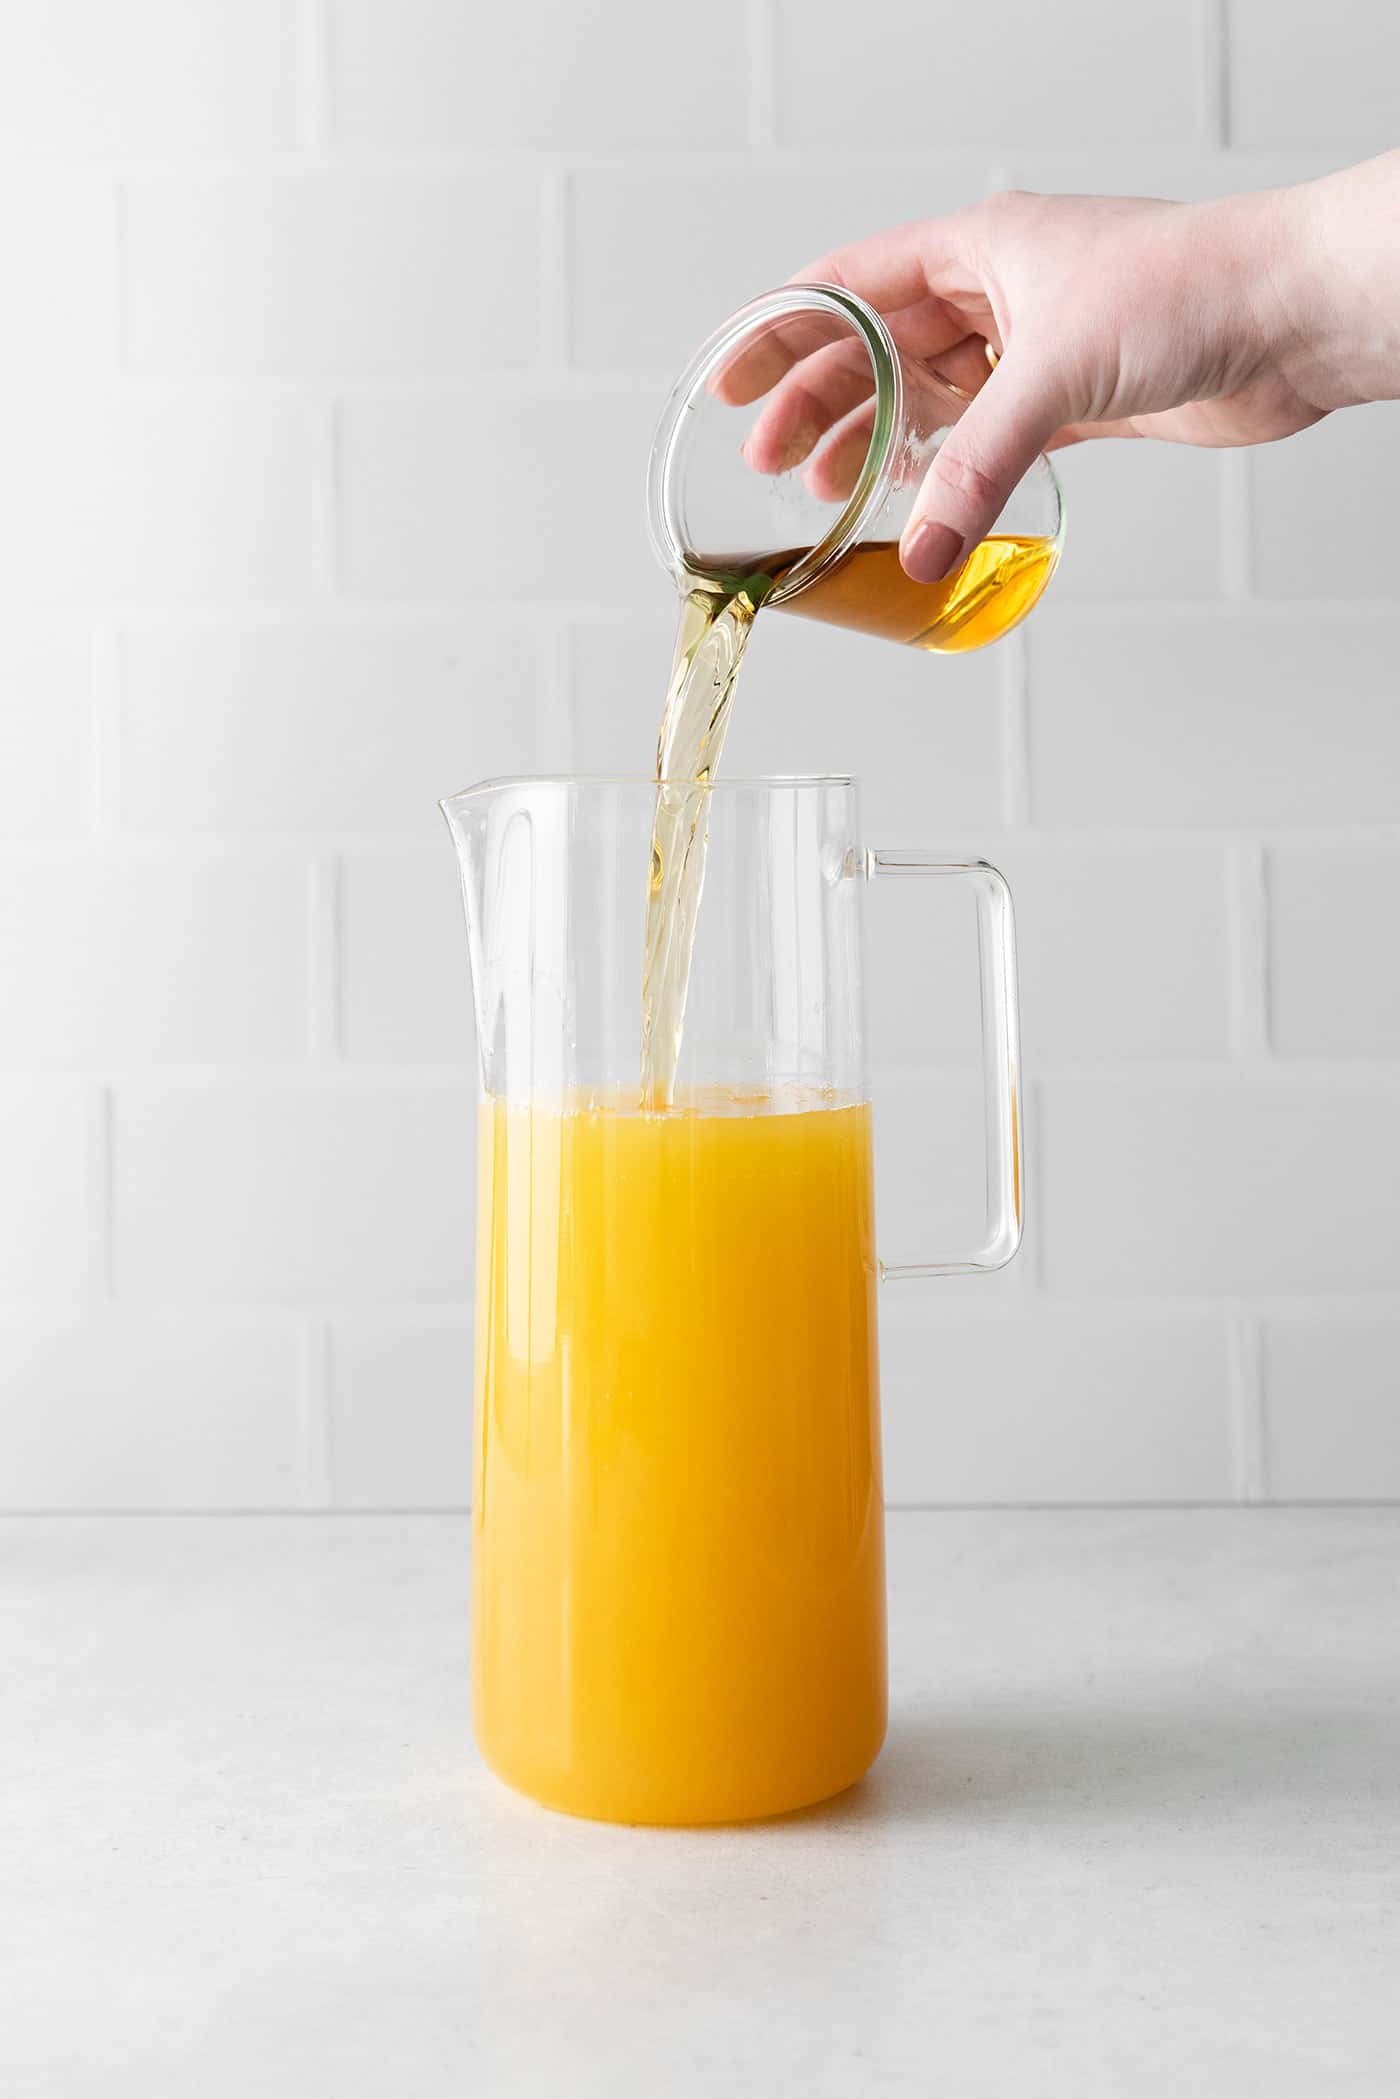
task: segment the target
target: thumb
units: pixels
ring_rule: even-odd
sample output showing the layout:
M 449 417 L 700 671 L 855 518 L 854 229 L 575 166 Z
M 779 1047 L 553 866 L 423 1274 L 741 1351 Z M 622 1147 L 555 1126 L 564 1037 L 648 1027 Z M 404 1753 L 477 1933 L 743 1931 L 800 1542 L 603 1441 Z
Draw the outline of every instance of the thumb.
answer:
M 1007 353 L 980 389 L 936 455 L 920 489 L 900 542 L 901 563 L 913 580 L 928 583 L 949 575 L 992 527 L 1018 482 L 1066 419 L 1066 411 L 1050 372 Z

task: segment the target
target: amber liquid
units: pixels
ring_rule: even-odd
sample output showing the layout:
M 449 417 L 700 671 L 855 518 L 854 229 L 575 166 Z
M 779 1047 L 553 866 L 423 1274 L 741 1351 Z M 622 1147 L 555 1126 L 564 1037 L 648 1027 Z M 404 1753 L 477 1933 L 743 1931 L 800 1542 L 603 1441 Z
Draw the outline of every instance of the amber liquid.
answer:
M 642 1102 L 652 1110 L 668 1107 L 674 1088 L 705 863 L 704 792 L 716 774 L 744 650 L 758 609 L 810 549 L 788 549 L 768 555 L 697 556 L 682 586 L 677 641 L 657 752 L 657 793 L 648 881 L 642 1011 Z M 1045 590 L 1059 558 L 1058 540 L 1042 536 L 999 534 L 980 542 L 953 575 L 933 584 L 917 584 L 904 573 L 895 540 L 859 544 L 826 573 L 776 609 L 944 654 L 972 651 L 1000 638 L 1026 616 Z
M 900 565 L 897 540 L 858 544 L 830 570 L 774 609 L 942 653 L 968 652 L 998 640 L 1030 612 L 1047 586 L 1059 558 L 1058 541 L 1043 536 L 999 534 L 980 542 L 953 575 L 931 585 L 911 581 Z M 703 566 L 720 584 L 759 565 L 754 557 L 712 557 Z M 776 587 L 810 550 L 791 549 L 766 558 L 762 565 Z
M 678 1060 L 707 845 L 704 817 L 705 791 L 718 767 L 737 676 L 757 608 L 771 587 L 771 577 L 759 571 L 721 583 L 708 577 L 691 576 L 682 590 L 677 640 L 656 758 L 657 789 L 648 879 L 642 1001 L 641 1092 L 643 1106 L 658 1110 L 670 1105 Z

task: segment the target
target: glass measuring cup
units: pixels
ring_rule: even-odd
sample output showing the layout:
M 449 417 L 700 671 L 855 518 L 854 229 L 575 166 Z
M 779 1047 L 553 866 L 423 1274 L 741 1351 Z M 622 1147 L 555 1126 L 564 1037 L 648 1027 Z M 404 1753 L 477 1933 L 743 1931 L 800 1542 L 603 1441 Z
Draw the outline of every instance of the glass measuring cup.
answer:
M 977 648 L 1007 632 L 1038 602 L 1059 560 L 1065 518 L 1058 481 L 1043 456 L 1017 486 L 991 531 L 949 576 L 931 584 L 915 583 L 899 566 L 898 541 L 927 468 L 972 396 L 900 350 L 884 318 L 859 297 L 839 287 L 809 283 L 769 292 L 738 311 L 698 350 L 670 394 L 655 435 L 648 470 L 647 515 L 654 551 L 680 585 L 702 577 L 735 587 L 756 576 L 764 605 L 946 654 Z

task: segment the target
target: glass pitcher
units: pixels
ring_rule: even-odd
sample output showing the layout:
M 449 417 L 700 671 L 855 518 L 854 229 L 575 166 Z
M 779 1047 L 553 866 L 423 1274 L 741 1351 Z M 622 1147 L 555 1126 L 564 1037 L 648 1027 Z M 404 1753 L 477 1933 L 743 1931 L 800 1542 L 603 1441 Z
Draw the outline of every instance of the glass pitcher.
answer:
M 966 389 L 900 348 L 886 319 L 858 296 L 830 284 L 793 284 L 763 295 L 736 313 L 698 350 L 672 390 L 655 434 L 648 467 L 647 510 L 652 549 L 683 590 L 698 576 L 738 586 L 762 576 L 765 607 L 882 636 L 938 653 L 961 653 L 998 639 L 1027 616 L 1051 581 L 1062 549 L 1065 516 L 1058 481 L 1043 455 L 1016 486 L 986 539 L 963 550 L 946 577 L 930 584 L 914 582 L 899 565 L 898 542 L 927 469 L 972 397 Z
M 841 778 L 726 780 L 704 789 L 710 846 L 674 1104 L 659 1112 L 640 1108 L 639 1059 L 644 895 L 657 783 L 562 778 L 488 782 L 443 802 L 461 864 L 476 1009 L 481 1083 L 473 1528 L 472 1710 L 480 1749 L 499 1777 L 550 1807 L 624 1823 L 708 1823 L 766 1816 L 820 1800 L 857 1780 L 879 1752 L 886 1720 L 883 1536 L 875 1309 L 877 1279 L 999 1269 L 1017 1250 L 1021 1227 L 1018 1031 L 1012 910 L 1004 879 L 990 866 L 864 846 L 854 783 Z M 878 1263 L 863 1047 L 862 916 L 867 883 L 878 876 L 966 882 L 979 912 L 987 1163 L 987 1227 L 980 1247 L 894 1266 Z

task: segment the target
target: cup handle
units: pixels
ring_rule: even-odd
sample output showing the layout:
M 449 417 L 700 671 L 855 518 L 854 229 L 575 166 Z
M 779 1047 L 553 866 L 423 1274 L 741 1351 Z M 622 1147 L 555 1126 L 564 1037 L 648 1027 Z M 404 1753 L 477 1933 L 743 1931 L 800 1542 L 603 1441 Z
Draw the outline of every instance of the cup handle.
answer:
M 882 1278 L 889 1280 L 993 1272 L 1007 1265 L 1021 1244 L 1023 1189 L 1020 1050 L 1014 916 L 1010 891 L 1002 874 L 988 863 L 950 861 L 923 852 L 870 849 L 865 855 L 867 879 L 914 876 L 971 881 L 976 894 L 982 1019 L 987 1195 L 987 1235 L 983 1246 L 971 1253 L 936 1260 L 879 1265 Z

